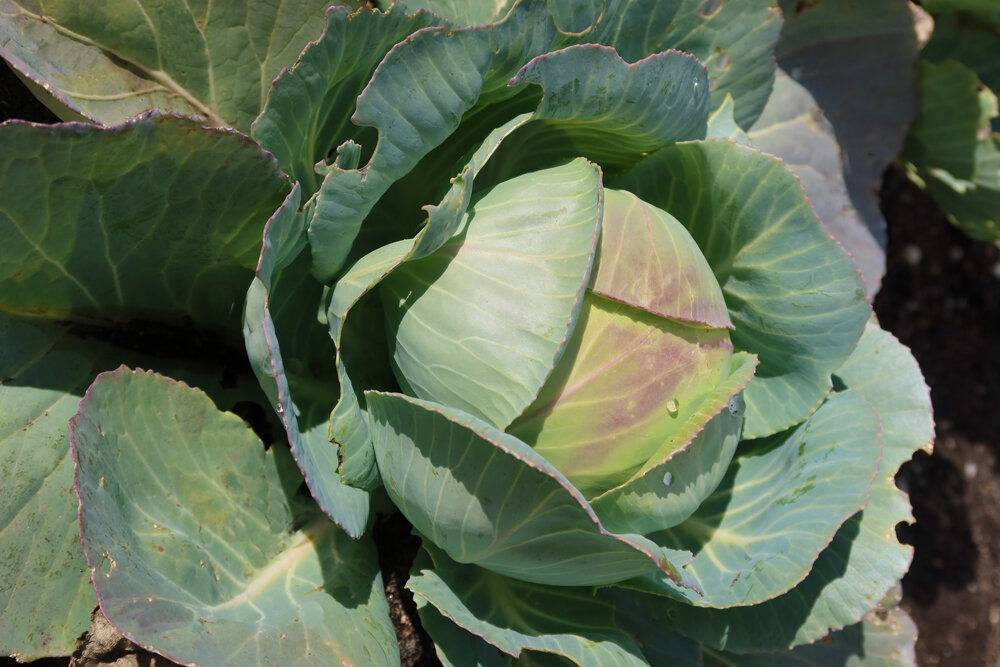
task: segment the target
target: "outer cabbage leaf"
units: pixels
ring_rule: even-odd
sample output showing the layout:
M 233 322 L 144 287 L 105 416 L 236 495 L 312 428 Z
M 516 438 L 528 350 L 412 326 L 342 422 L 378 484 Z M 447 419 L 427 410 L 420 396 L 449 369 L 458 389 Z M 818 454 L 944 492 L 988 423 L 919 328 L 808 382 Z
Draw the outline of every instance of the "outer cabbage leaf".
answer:
M 506 13 L 513 0 L 405 0 L 406 7 L 411 10 L 424 9 L 457 24 L 467 26 L 482 25 L 498 19 Z
M 124 368 L 97 377 L 70 423 L 70 437 L 77 470 L 75 487 L 80 501 L 80 532 L 102 611 L 121 633 L 139 644 L 185 663 L 262 665 L 344 661 L 356 664 L 386 664 L 399 660 L 373 544 L 354 541 L 296 493 L 302 479 L 286 450 L 281 445 L 267 450 L 236 416 L 218 412 L 204 393 L 162 376 Z
M 851 206 L 855 209 L 865 228 L 858 228 L 853 220 L 846 228 L 838 223 L 849 222 L 825 212 L 827 205 L 817 207 L 821 220 L 828 224 L 831 232 L 853 254 L 864 275 L 869 296 L 875 295 L 884 270 L 885 225 L 880 209 L 878 193 L 886 166 L 896 158 L 903 144 L 908 125 L 917 109 L 917 90 L 913 70 L 918 48 L 907 0 L 885 0 L 877 3 L 864 0 L 819 0 L 802 3 L 791 0 L 779 0 L 786 19 L 775 53 L 780 66 L 808 90 L 831 124 L 844 157 L 844 177 Z M 775 135 L 765 150 L 777 150 L 780 157 L 794 153 L 794 148 Z M 816 195 L 806 182 L 811 199 Z
M 320 32 L 326 0 L 296 0 L 293 4 L 256 1 L 237 3 L 165 3 L 117 0 L 94 5 L 72 0 L 0 0 L 0 54 L 28 79 L 49 95 L 63 117 L 76 120 L 79 116 L 112 126 L 132 115 L 155 108 L 199 116 L 212 125 L 230 125 L 246 131 L 263 106 L 268 88 L 282 66 L 293 61 L 309 40 Z
M 680 579 L 674 564 L 684 554 L 662 549 L 639 535 L 615 535 L 605 530 L 583 497 L 561 473 L 523 442 L 461 411 L 401 395 L 366 393 L 378 465 L 389 497 L 420 533 L 460 563 L 472 563 L 518 580 L 562 586 L 577 586 L 607 583 L 657 569 Z
M 878 475 L 873 482 L 868 506 L 839 529 L 832 543 L 820 555 L 807 578 L 793 590 L 770 601 L 754 606 L 718 610 L 695 608 L 670 602 L 657 604 L 669 614 L 674 628 L 714 648 L 731 652 L 776 651 L 820 639 L 830 632 L 858 622 L 904 576 L 912 557 L 912 547 L 898 543 L 894 528 L 899 522 L 912 521 L 908 499 L 892 482 L 896 471 L 918 449 L 929 450 L 933 435 L 929 393 L 912 355 L 889 334 L 870 322 L 855 352 L 836 373 L 842 383 L 870 399 L 882 423 L 883 454 Z
M 754 438 L 782 431 L 808 418 L 830 390 L 830 375 L 853 350 L 870 312 L 860 278 L 850 259 L 823 230 L 803 194 L 801 184 L 774 158 L 727 140 L 717 139 L 677 144 L 660 150 L 609 184 L 622 187 L 672 214 L 690 231 L 714 271 L 722 290 L 735 328 L 731 337 L 736 348 L 756 354 L 760 361 L 756 377 L 744 394 L 748 409 L 743 437 Z
M 407 585 L 417 599 L 426 601 L 443 617 L 477 638 L 515 658 L 525 650 L 540 651 L 562 656 L 583 667 L 646 665 L 638 646 L 623 632 L 616 627 L 614 606 L 610 601 L 596 597 L 590 588 L 548 586 L 511 579 L 475 566 L 455 563 L 438 549 L 425 543 L 433 561 L 423 568 L 415 566 Z M 449 649 L 458 649 L 446 630 L 444 640 L 452 640 Z M 428 613 L 421 609 L 422 618 Z
M 1000 90 L 1000 18 L 994 3 L 989 3 L 994 12 L 967 13 L 938 16 L 934 23 L 934 29 L 928 42 L 920 52 L 921 59 L 939 64 L 947 60 L 955 60 L 973 70 L 985 86 L 995 93 Z M 994 118 L 992 124 L 994 131 L 1000 131 L 1000 118 Z
M 846 391 L 832 395 L 804 424 L 789 432 L 755 442 L 737 455 L 719 486 L 688 520 L 669 530 L 649 535 L 650 539 L 669 548 L 691 551 L 695 558 L 683 568 L 703 595 L 654 574 L 627 582 L 627 587 L 651 591 L 699 606 L 716 608 L 752 605 L 767 601 L 791 589 L 808 575 L 818 555 L 831 542 L 841 525 L 865 506 L 881 455 L 879 418 L 871 406 L 858 392 Z M 652 596 L 645 603 L 657 606 L 662 601 Z
M 708 68 L 713 110 L 721 105 L 728 94 L 735 99 L 736 122 L 743 128 L 749 128 L 760 114 L 769 96 L 774 70 L 773 49 L 783 22 L 776 2 L 736 2 L 728 0 L 608 0 L 602 19 L 595 30 L 585 35 L 583 39 L 613 46 L 630 63 L 653 53 L 674 49 L 692 54 Z
M 166 116 L 147 116 L 111 130 L 76 124 L 52 127 L 13 123 L 0 126 L 5 150 L 0 158 L 0 235 L 5 263 L 0 266 L 0 347 L 4 352 L 0 393 L 4 430 L 0 453 L 5 478 L 21 480 L 5 494 L 0 532 L 4 613 L 0 614 L 0 648 L 23 658 L 68 654 L 88 622 L 92 599 L 71 516 L 77 503 L 66 491 L 72 481 L 64 426 L 94 374 L 127 361 L 175 373 L 176 357 L 188 357 L 186 379 L 205 387 L 227 409 L 244 400 L 260 401 L 260 392 L 242 382 L 243 358 L 223 338 L 177 326 L 189 317 L 217 329 L 235 324 L 234 312 L 251 274 L 262 223 L 287 192 L 288 184 L 271 159 L 241 137 Z M 155 359 L 142 352 L 144 345 L 158 348 Z M 44 594 L 39 594 L 41 578 L 45 578 Z
M 207 328 L 222 330 L 239 321 L 239 306 L 257 260 L 263 224 L 291 189 L 272 159 L 244 136 L 229 131 L 204 129 L 195 122 L 151 113 L 110 129 L 81 124 L 43 126 L 17 122 L 0 124 L 0 141 L 5 147 L 0 170 L 0 192 L 4 193 L 0 222 L 0 243 L 5 249 L 0 261 L 0 311 L 59 319 L 75 317 L 105 320 L 142 319 L 174 324 L 187 317 Z
M 350 140 L 362 141 L 372 138 L 350 122 L 357 98 L 367 84 L 381 59 L 397 43 L 413 32 L 431 25 L 439 25 L 441 21 L 423 11 L 410 17 L 401 4 L 392 4 L 387 11 L 363 11 L 351 13 L 344 7 L 331 7 L 326 13 L 326 26 L 321 35 L 306 47 L 293 67 L 281 71 L 268 95 L 266 105 L 253 123 L 252 136 L 276 156 L 283 169 L 302 185 L 307 200 L 317 189 L 328 167 L 321 164 L 337 147 Z
M 761 116 L 749 132 L 752 145 L 778 157 L 801 179 L 810 202 L 823 225 L 851 256 L 861 272 L 868 298 L 873 298 L 878 289 L 885 267 L 884 241 L 884 221 L 877 219 L 873 225 L 866 225 L 853 203 L 845 181 L 845 165 L 835 131 L 809 90 L 779 69 L 777 74 L 773 93 Z
M 917 636 L 917 626 L 899 606 L 887 609 L 879 607 L 867 614 L 862 622 L 833 633 L 822 641 L 778 653 L 736 655 L 705 650 L 708 657 L 704 664 L 734 667 L 808 667 L 816 665 L 842 665 L 846 667 L 916 667 L 918 663 L 916 658 L 915 647 Z
M 974 238 L 1000 242 L 1000 228 L 997 217 L 1000 203 L 1000 135 L 991 131 L 991 119 L 999 117 L 997 96 L 987 89 L 979 90 L 980 83 L 974 72 L 961 63 L 948 60 L 939 64 L 925 61 L 920 62 L 921 85 L 924 92 L 919 113 L 912 126 L 902 158 L 911 163 L 909 176 L 929 191 L 953 223 Z
M 0 388 L 0 425 L 0 468 L 7 483 L 0 504 L 0 551 L 3 555 L 0 577 L 0 653 L 25 660 L 73 653 L 77 637 L 90 626 L 90 613 L 96 603 L 87 565 L 81 550 L 76 515 L 78 503 L 72 492 L 73 472 L 65 426 L 96 373 L 127 361 L 173 373 L 206 389 L 218 406 L 232 410 L 263 399 L 251 378 L 240 374 L 239 350 L 213 349 L 215 364 L 196 359 L 180 362 L 162 349 L 154 356 L 81 334 L 80 329 L 33 319 L 18 319 L 0 313 L 0 374 L 5 380 Z
M 339 526 L 355 538 L 362 536 L 368 519 L 368 492 L 343 484 L 336 472 L 339 464 L 337 447 L 329 441 L 329 418 L 339 392 L 338 377 L 330 362 L 335 359 L 336 349 L 325 324 L 317 319 L 325 291 L 309 274 L 311 259 L 306 251 L 305 224 L 309 211 L 299 211 L 300 191 L 297 183 L 293 191 L 267 224 L 256 276 L 248 291 L 244 313 L 244 332 L 248 356 L 262 386 L 283 424 L 294 457 L 319 504 Z

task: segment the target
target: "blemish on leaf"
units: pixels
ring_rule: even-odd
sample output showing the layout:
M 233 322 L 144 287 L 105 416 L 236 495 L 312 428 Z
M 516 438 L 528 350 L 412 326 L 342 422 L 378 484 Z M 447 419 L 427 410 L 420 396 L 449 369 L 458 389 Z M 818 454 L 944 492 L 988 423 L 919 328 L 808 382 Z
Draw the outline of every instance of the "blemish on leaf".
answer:
M 722 0 L 705 0 L 699 8 L 698 12 L 701 17 L 707 20 L 712 18 L 718 14 L 721 10 L 722 4 Z

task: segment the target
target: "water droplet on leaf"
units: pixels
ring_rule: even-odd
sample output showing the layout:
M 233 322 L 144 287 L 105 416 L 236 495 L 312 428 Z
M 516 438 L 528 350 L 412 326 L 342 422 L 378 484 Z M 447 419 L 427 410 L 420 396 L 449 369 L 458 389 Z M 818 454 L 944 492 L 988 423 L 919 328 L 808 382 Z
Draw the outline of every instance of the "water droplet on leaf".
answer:
M 728 406 L 730 413 L 734 416 L 741 416 L 745 409 L 745 403 L 741 395 L 736 395 L 731 398 Z
M 663 477 L 663 482 L 665 486 L 669 486 L 672 482 L 672 473 L 670 472 L 666 472 Z
M 668 413 L 672 416 L 677 416 L 679 409 L 679 404 L 675 399 L 671 399 L 667 402 L 666 406 Z

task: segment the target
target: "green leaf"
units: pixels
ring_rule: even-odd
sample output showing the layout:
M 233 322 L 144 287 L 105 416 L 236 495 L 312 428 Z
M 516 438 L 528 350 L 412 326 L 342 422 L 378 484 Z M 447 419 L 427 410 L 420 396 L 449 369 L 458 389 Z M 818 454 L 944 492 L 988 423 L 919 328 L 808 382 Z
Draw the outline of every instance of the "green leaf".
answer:
M 301 660 L 304 650 L 325 664 L 343 660 L 358 664 L 383 664 L 399 660 L 372 542 L 355 542 L 295 493 L 302 480 L 286 450 L 274 446 L 268 452 L 238 418 L 218 412 L 203 393 L 157 374 L 123 369 L 98 377 L 69 426 L 77 472 L 81 535 L 103 612 L 124 635 L 184 663 L 263 665 Z
M 672 529 L 648 536 L 660 545 L 694 552 L 695 558 L 684 569 L 704 593 L 703 597 L 655 575 L 628 584 L 683 600 L 693 605 L 717 608 L 759 604 L 789 590 L 805 578 L 822 550 L 828 545 L 841 525 L 866 504 L 881 454 L 879 418 L 871 406 L 859 393 L 847 391 L 832 395 L 808 421 L 791 432 L 756 442 L 748 451 L 738 452 L 723 481 L 692 517 Z M 660 605 L 662 599 L 652 598 L 643 604 Z
M 756 354 L 760 362 L 755 379 L 746 390 L 747 415 L 743 437 L 754 438 L 779 432 L 805 420 L 816 408 L 830 390 L 830 376 L 854 348 L 870 312 L 859 275 L 848 255 L 826 234 L 804 196 L 800 183 L 774 158 L 724 139 L 677 144 L 657 152 L 609 185 L 630 190 L 648 202 L 667 211 L 688 228 L 708 260 L 722 289 L 735 330 L 730 335 L 736 348 Z
M 410 577 L 406 585 L 418 599 L 422 598 L 459 627 L 516 658 L 525 650 L 533 650 L 560 655 L 583 667 L 597 667 L 605 665 L 646 665 L 638 646 L 615 626 L 614 606 L 610 601 L 596 597 L 590 588 L 548 586 L 511 579 L 474 566 L 455 563 L 439 550 L 425 543 L 433 560 L 433 567 L 421 568 Z
M 736 124 L 734 116 L 735 107 L 732 95 L 727 95 L 723 102 L 711 113 L 708 122 L 707 139 L 730 139 L 738 143 L 750 145 L 751 141 L 749 136 Z M 780 69 L 776 73 L 776 79 L 780 78 Z M 770 100 L 776 95 L 773 91 Z M 766 105 L 762 114 L 767 112 Z
M 316 313 L 323 296 L 323 287 L 308 274 L 311 259 L 306 251 L 305 222 L 308 214 L 298 211 L 300 191 L 297 183 L 286 201 L 265 226 L 264 239 L 256 276 L 248 291 L 244 315 L 244 331 L 248 356 L 260 382 L 283 424 L 292 453 L 321 508 L 352 537 L 358 538 L 363 534 L 368 518 L 368 492 L 344 484 L 335 472 L 339 464 L 337 447 L 329 441 L 329 418 L 339 392 L 338 379 L 330 362 L 335 358 L 336 350 L 325 326 L 317 320 Z
M 978 90 L 980 83 L 973 70 L 955 61 L 948 60 L 938 64 L 925 61 L 920 62 L 921 85 L 924 92 L 919 112 L 912 126 L 902 158 L 912 163 L 910 177 L 928 190 L 948 216 L 949 220 L 974 238 L 1000 242 L 997 214 L 1000 204 L 1000 135 L 991 132 L 990 120 L 999 116 L 997 97 L 987 89 Z
M 453 406 L 503 429 L 532 402 L 561 355 L 579 310 L 595 251 L 601 215 L 600 170 L 581 158 L 563 166 L 532 173 L 498 184 L 478 200 L 466 216 L 460 231 L 432 256 L 402 264 L 380 283 L 397 378 L 410 395 Z
M 107 129 L 81 124 L 46 126 L 15 123 L 0 125 L 0 143 L 6 147 L 0 160 L 0 189 L 4 202 L 0 217 L 0 245 L 5 249 L 0 261 L 0 311 L 56 319 L 149 320 L 174 324 L 187 317 L 206 328 L 225 331 L 240 320 L 240 305 L 256 264 L 263 224 L 281 203 L 291 188 L 271 158 L 240 134 L 203 128 L 191 121 L 155 114 L 136 118 L 123 125 Z
M 79 503 L 72 491 L 73 475 L 66 425 L 96 373 L 118 366 L 122 361 L 175 373 L 210 392 L 217 404 L 227 409 L 237 409 L 262 399 L 253 378 L 240 366 L 241 357 L 220 346 L 213 349 L 214 364 L 195 358 L 179 363 L 170 349 L 152 328 L 142 332 L 160 343 L 155 355 L 130 349 L 127 335 L 114 342 L 99 339 L 98 331 L 35 319 L 19 319 L 0 313 L 0 415 L 0 466 L 4 479 L 13 480 L 0 498 L 0 638 L 0 654 L 12 654 L 24 659 L 71 654 L 77 638 L 89 626 L 90 614 L 96 602 L 80 543 L 76 514 Z
M 344 7 L 331 7 L 326 13 L 326 26 L 319 38 L 309 44 L 292 67 L 280 73 L 268 95 L 266 105 L 253 123 L 252 136 L 277 158 L 283 169 L 302 185 L 306 200 L 316 191 L 327 169 L 326 165 L 314 166 L 328 158 L 335 148 L 351 140 L 366 143 L 373 138 L 351 122 L 357 99 L 384 55 L 397 43 L 418 30 L 442 22 L 424 11 L 411 17 L 401 4 L 392 3 L 386 12 L 364 10 L 353 12 Z
M 81 550 L 75 517 L 76 500 L 72 493 L 73 469 L 65 428 L 92 376 L 91 364 L 100 346 L 82 346 L 84 354 L 58 342 L 62 333 L 38 324 L 15 320 L 0 313 L 0 416 L 0 470 L 5 483 L 0 505 L 0 654 L 12 655 L 22 661 L 72 653 L 77 636 L 89 627 L 89 613 L 96 603 Z
M 498 19 L 506 13 L 513 0 L 405 0 L 406 9 L 413 11 L 421 9 L 431 12 L 453 23 L 464 26 L 482 25 Z
M 712 647 L 732 652 L 775 651 L 820 639 L 830 631 L 858 622 L 903 577 L 911 561 L 912 547 L 898 543 L 894 528 L 899 522 L 912 521 L 908 498 L 894 486 L 893 478 L 900 465 L 918 449 L 929 450 L 933 435 L 929 393 L 911 354 L 889 334 L 870 322 L 856 350 L 836 373 L 842 382 L 871 401 L 882 423 L 882 459 L 865 510 L 847 521 L 817 560 L 808 577 L 790 592 L 758 605 L 720 610 L 688 607 L 670 603 L 666 605 L 677 618 L 671 623 L 680 631 Z
M 580 493 L 556 469 L 524 443 L 461 411 L 401 395 L 366 393 L 378 465 L 389 496 L 420 533 L 460 563 L 473 563 L 498 573 L 524 581 L 564 586 L 608 583 L 659 568 L 676 577 L 676 568 L 667 560 L 679 555 L 660 549 L 639 535 L 614 535 L 605 530 Z
M 364 167 L 354 168 L 331 165 L 319 190 L 316 212 L 308 231 L 314 257 L 314 273 L 322 282 L 332 281 L 343 267 L 363 220 L 391 185 L 412 170 L 423 157 L 454 134 L 465 114 L 476 106 L 508 100 L 518 92 L 507 86 L 508 80 L 530 59 L 548 50 L 557 34 L 542 0 L 528 0 L 518 4 L 503 21 L 484 26 L 448 30 L 433 27 L 419 31 L 385 55 L 357 102 L 352 121 L 359 127 L 373 129 L 379 136 L 371 158 Z
M 844 162 L 834 129 L 825 116 L 822 109 L 807 89 L 779 68 L 772 95 L 761 116 L 750 130 L 752 145 L 783 160 L 785 166 L 800 178 L 810 202 L 823 225 L 851 256 L 861 272 L 868 297 L 873 298 L 885 273 L 884 222 L 879 217 L 874 225 L 867 225 L 854 205 L 846 184 Z
M 869 295 L 873 295 L 884 271 L 884 260 L 875 254 L 886 245 L 885 227 L 878 196 L 885 168 L 894 161 L 901 150 L 909 123 L 916 111 L 918 94 L 914 73 L 918 50 L 909 3 L 905 0 L 886 0 L 879 2 L 864 0 L 821 0 L 805 3 L 794 0 L 779 0 L 786 19 L 775 52 L 780 67 L 809 91 L 833 128 L 846 165 L 843 172 L 849 198 L 866 230 L 855 229 L 844 245 L 852 254 L 866 248 L 864 255 L 854 255 L 864 274 Z M 837 239 L 841 240 L 841 229 L 821 209 L 820 216 Z M 814 202 L 815 189 L 806 184 L 809 195 Z
M 243 355 L 218 334 L 232 326 L 259 248 L 261 224 L 289 190 L 287 182 L 261 150 L 235 134 L 203 129 L 192 122 L 161 116 L 147 116 L 113 129 L 74 125 L 48 127 L 14 123 L 0 126 L 5 150 L 0 158 L 0 243 L 6 249 L 0 267 L 0 349 L 10 354 L 0 359 L 0 401 L 6 430 L 0 445 L 3 470 L 24 482 L 4 496 L 0 531 L 2 602 L 8 613 L 0 614 L 0 648 L 25 658 L 72 653 L 77 635 L 86 628 L 93 603 L 73 517 L 77 501 L 69 492 L 72 476 L 64 427 L 94 375 L 125 362 L 175 373 L 206 388 L 225 409 L 263 400 L 248 374 Z M 179 325 L 188 317 L 215 331 Z
M 635 62 L 652 54 L 672 49 L 692 54 L 707 68 L 713 109 L 719 107 L 729 94 L 735 99 L 736 121 L 741 128 L 750 128 L 767 102 L 774 71 L 773 49 L 783 22 L 776 1 L 754 2 L 736 2 L 728 0 L 608 0 L 603 17 L 596 30 L 585 35 L 583 39 L 614 47 L 627 62 Z
M 672 618 L 663 607 L 645 607 L 637 604 L 632 600 L 628 591 L 612 587 L 598 592 L 599 596 L 611 599 L 615 604 L 615 618 L 617 625 L 638 643 L 650 667 L 703 667 L 702 646 L 696 642 L 674 631 Z
M 418 596 L 415 600 L 422 626 L 434 642 L 436 655 L 444 667 L 501 667 L 514 663 L 512 659 L 479 637 L 463 629 L 444 616 L 424 598 Z
M 993 0 L 925 0 L 922 4 L 925 9 L 930 12 L 961 11 L 982 11 L 987 12 L 997 9 Z
M 40 3 L 29 0 L 0 0 L 0 54 L 25 76 L 46 90 L 71 118 L 77 114 L 106 125 L 116 124 L 135 114 L 155 108 L 200 116 L 211 125 L 228 125 L 247 131 L 262 107 L 272 80 L 321 30 L 326 0 L 298 0 L 291 6 L 258 0 L 244 3 L 166 3 L 116 0 L 85 8 L 75 0 L 57 0 Z
M 921 59 L 939 64 L 947 60 L 955 60 L 973 70 L 985 86 L 995 93 L 1000 90 L 1000 14 L 994 13 L 956 14 L 937 17 L 930 40 L 920 52 Z M 1000 131 L 1000 118 L 993 120 L 993 131 Z M 995 3 L 990 3 L 990 9 L 996 9 Z
M 834 633 L 822 641 L 799 647 L 785 652 L 775 653 L 739 655 L 718 653 L 706 649 L 707 659 L 704 665 L 735 667 L 802 667 L 842 665 L 846 667 L 917 667 L 915 648 L 917 633 L 916 623 L 899 607 L 888 609 L 877 608 L 866 616 L 862 622 Z
M 522 140 L 525 164 L 537 160 L 537 155 L 553 151 L 543 144 L 561 141 L 569 144 L 565 157 L 584 155 L 607 168 L 632 165 L 643 156 L 677 141 L 704 138 L 710 100 L 704 66 L 689 54 L 672 51 L 651 55 L 633 64 L 626 63 L 614 49 L 597 45 L 577 45 L 539 56 L 524 66 L 510 82 L 511 87 L 531 83 L 542 86 L 544 94 L 534 116 L 547 122 L 529 125 L 530 136 Z

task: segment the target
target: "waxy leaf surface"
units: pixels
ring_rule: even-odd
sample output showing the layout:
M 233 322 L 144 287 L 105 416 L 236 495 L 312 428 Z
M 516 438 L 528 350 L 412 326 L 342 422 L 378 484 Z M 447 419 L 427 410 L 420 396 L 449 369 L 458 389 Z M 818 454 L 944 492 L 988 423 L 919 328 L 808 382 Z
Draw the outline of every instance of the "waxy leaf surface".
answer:
M 852 200 L 845 179 L 845 165 L 834 129 L 809 90 L 779 68 L 772 95 L 760 118 L 750 130 L 750 138 L 753 146 L 782 159 L 786 167 L 801 179 L 810 203 L 826 229 L 848 252 L 861 272 L 868 298 L 874 298 L 885 270 L 884 221 L 877 217 L 871 226 L 866 224 Z
M 207 328 L 221 329 L 238 322 L 242 300 L 257 261 L 263 225 L 291 189 L 272 159 L 242 135 L 230 131 L 206 129 L 189 120 L 152 113 L 108 129 L 79 123 L 45 126 L 13 122 L 0 125 L 0 142 L 6 147 L 0 160 L 0 245 L 5 249 L 0 262 L 0 311 L 59 319 L 82 317 L 103 320 L 143 319 L 178 324 L 185 316 Z
M 473 563 L 504 575 L 526 581 L 557 585 L 589 585 L 611 582 L 658 568 L 677 577 L 676 569 L 667 558 L 678 559 L 679 554 L 663 550 L 639 535 L 614 535 L 605 530 L 580 493 L 555 468 L 524 443 L 461 411 L 404 396 L 368 392 L 367 398 L 378 465 L 389 496 L 420 533 L 460 563 Z
M 121 369 L 98 377 L 70 424 L 80 510 L 81 535 L 103 612 L 119 631 L 136 642 L 181 662 L 209 664 L 328 664 L 345 661 L 355 664 L 385 664 L 399 659 L 372 542 L 352 540 L 296 492 L 302 479 L 286 449 L 279 445 L 267 450 L 237 417 L 219 412 L 204 393 L 154 373 Z
M 168 3 L 116 0 L 94 4 L 70 0 L 0 0 L 0 54 L 22 73 L 52 96 L 71 120 L 79 116 L 107 125 L 116 124 L 135 114 L 156 108 L 200 117 L 212 125 L 227 125 L 246 131 L 263 106 L 269 86 L 282 67 L 292 63 L 303 48 L 321 32 L 326 0 L 295 0 L 276 4 L 260 0 L 238 3 Z
M 912 557 L 912 547 L 898 543 L 895 531 L 897 523 L 912 520 L 907 496 L 896 488 L 893 478 L 900 465 L 918 449 L 929 450 L 933 437 L 929 393 L 910 353 L 889 334 L 870 322 L 856 350 L 836 374 L 846 386 L 864 395 L 874 405 L 882 424 L 883 454 L 878 473 L 873 481 L 868 505 L 840 528 L 831 544 L 820 555 L 807 578 L 788 593 L 758 605 L 725 609 L 693 608 L 667 601 L 675 628 L 713 648 L 736 652 L 784 650 L 795 644 L 817 641 L 829 632 L 858 622 L 905 573 Z
M 738 452 L 721 484 L 690 519 L 671 529 L 648 536 L 665 547 L 691 551 L 696 556 L 684 569 L 704 593 L 704 597 L 655 575 L 635 582 L 635 586 L 675 596 L 697 606 L 718 607 L 754 605 L 786 592 L 806 577 L 820 552 L 830 543 L 840 526 L 865 505 L 881 454 L 879 417 L 859 393 L 848 391 L 832 395 L 808 421 L 790 432 L 756 442 L 746 451 Z M 660 600 L 650 597 L 649 604 L 657 605 Z
M 380 283 L 397 377 L 413 396 L 455 407 L 503 429 L 534 400 L 563 350 L 577 314 L 593 260 L 601 215 L 600 173 L 596 167 L 581 159 L 564 166 L 532 173 L 499 184 L 477 201 L 466 217 L 463 230 L 431 256 L 403 264 Z
M 337 352 L 326 328 L 316 319 L 323 295 L 323 288 L 309 274 L 310 257 L 306 251 L 305 222 L 308 213 L 298 211 L 300 190 L 297 186 L 267 224 L 256 276 L 248 291 L 244 314 L 244 332 L 248 355 L 260 382 L 283 424 L 292 452 L 313 494 L 321 506 L 339 526 L 356 538 L 363 534 L 368 516 L 368 492 L 344 484 L 336 472 L 339 464 L 337 447 L 329 441 L 329 418 L 340 389 L 332 362 Z
M 226 410 L 263 399 L 257 387 L 245 384 L 247 369 L 240 350 L 219 332 L 234 324 L 266 218 L 288 190 L 288 183 L 260 150 L 241 137 L 166 116 L 147 116 L 110 130 L 78 124 L 52 127 L 12 123 L 0 126 L 6 150 L 0 156 L 0 226 L 5 263 L 0 266 L 2 368 L 0 396 L 7 429 L 0 450 L 4 478 L 20 480 L 4 498 L 0 544 L 4 556 L 0 570 L 5 613 L 0 614 L 0 649 L 23 658 L 71 654 L 79 633 L 88 626 L 93 599 L 73 517 L 76 501 L 69 492 L 72 474 L 65 425 L 94 375 L 126 362 L 175 374 L 206 389 Z M 206 328 L 181 327 L 185 318 L 198 319 Z

